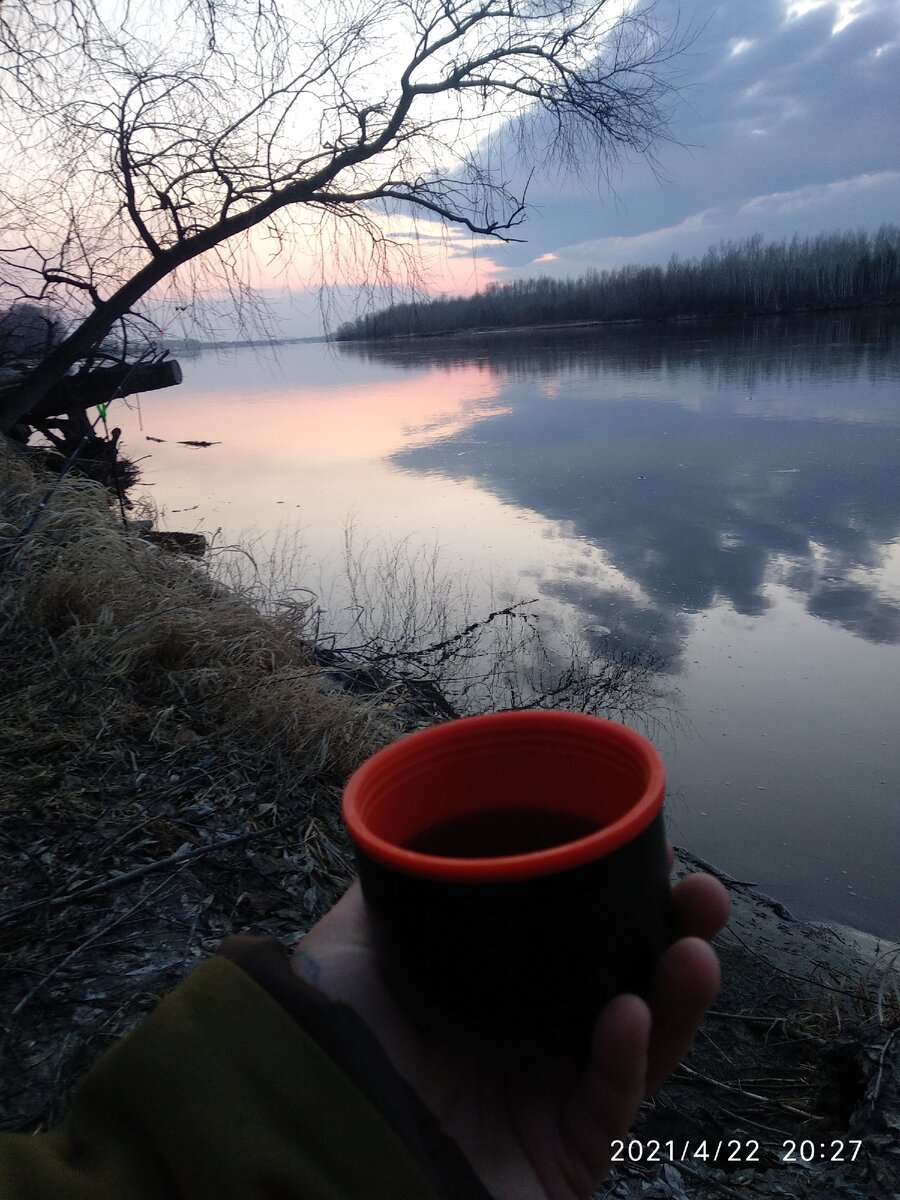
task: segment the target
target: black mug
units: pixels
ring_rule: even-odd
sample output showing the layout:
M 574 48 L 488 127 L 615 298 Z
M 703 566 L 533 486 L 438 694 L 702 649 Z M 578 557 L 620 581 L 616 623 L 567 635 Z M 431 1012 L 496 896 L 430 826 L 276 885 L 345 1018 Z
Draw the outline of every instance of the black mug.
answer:
M 583 1054 L 599 1008 L 623 991 L 647 996 L 655 964 L 673 938 L 665 832 L 663 823 L 664 769 L 658 753 L 644 737 L 617 723 L 581 714 L 541 710 L 506 712 L 452 721 L 409 735 L 374 755 L 351 776 L 343 796 L 344 821 L 356 847 L 359 875 L 382 973 L 398 1003 L 423 1030 L 440 1036 L 525 1047 L 536 1042 Z

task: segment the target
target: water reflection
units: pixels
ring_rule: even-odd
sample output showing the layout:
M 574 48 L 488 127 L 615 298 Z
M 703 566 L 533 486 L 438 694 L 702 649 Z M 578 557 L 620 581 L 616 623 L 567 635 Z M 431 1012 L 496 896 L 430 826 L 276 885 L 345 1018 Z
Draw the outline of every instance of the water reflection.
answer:
M 900 820 L 896 722 L 900 660 L 900 471 L 900 320 L 856 314 L 835 319 L 534 333 L 365 347 L 287 346 L 278 370 L 262 371 L 253 350 L 191 363 L 183 387 L 153 394 L 142 412 L 116 414 L 138 456 L 148 453 L 145 433 L 160 438 L 143 464 L 145 483 L 172 514 L 171 528 L 215 532 L 217 544 L 249 546 L 261 564 L 271 550 L 275 585 L 283 589 L 298 544 L 304 555 L 288 585 L 317 589 L 339 630 L 358 619 L 343 579 L 349 516 L 368 540 L 448 555 L 440 589 L 422 588 L 477 619 L 512 600 L 539 597 L 542 627 L 553 644 L 581 631 L 598 641 L 590 666 L 605 662 L 607 629 L 614 654 L 643 646 L 671 655 L 678 688 L 659 680 L 678 721 L 654 733 L 668 767 L 670 828 L 675 840 L 809 916 L 843 921 L 893 938 L 900 926 L 895 882 Z M 205 452 L 177 445 L 190 437 L 221 442 Z M 398 582 L 395 567 L 374 577 Z
M 446 437 L 393 454 L 391 461 L 404 469 L 475 482 L 511 504 L 543 514 L 597 547 L 640 589 L 637 598 L 610 591 L 597 577 L 556 579 L 544 589 L 578 605 L 592 622 L 618 626 L 637 638 L 651 628 L 661 649 L 674 653 L 684 637 L 684 617 L 726 601 L 739 615 L 758 616 L 768 608 L 767 586 L 775 580 L 804 595 L 807 613 L 876 643 L 900 642 L 900 595 L 884 574 L 886 555 L 900 533 L 900 402 L 887 382 L 900 376 L 900 323 L 889 315 L 860 314 L 716 325 L 540 332 L 350 347 L 345 353 L 401 364 L 476 365 L 497 380 L 496 412 Z
M 850 377 L 900 378 L 900 318 L 891 310 L 862 311 L 744 320 L 699 321 L 670 324 L 661 322 L 460 334 L 445 338 L 397 339 L 393 341 L 335 343 L 344 358 L 419 370 L 425 365 L 477 365 L 494 374 L 515 376 L 554 375 L 561 371 L 660 372 L 699 368 L 707 380 L 738 385 L 760 381 L 830 380 L 836 367 Z

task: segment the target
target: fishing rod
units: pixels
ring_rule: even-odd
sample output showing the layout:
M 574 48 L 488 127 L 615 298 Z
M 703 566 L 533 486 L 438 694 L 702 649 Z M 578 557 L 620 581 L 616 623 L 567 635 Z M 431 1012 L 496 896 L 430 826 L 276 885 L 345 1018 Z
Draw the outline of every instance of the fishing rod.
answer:
M 67 458 L 56 479 L 17 535 L 19 539 L 26 537 L 31 531 L 82 452 L 91 440 L 98 424 L 102 421 L 108 437 L 107 414 L 108 406 L 124 388 L 138 366 L 153 359 L 156 351 L 146 350 L 131 365 L 125 376 L 113 388 L 108 400 L 97 404 L 98 415 Z M 123 513 L 124 522 L 124 503 L 118 483 L 118 477 L 113 469 Z M 164 351 L 160 357 L 160 362 L 165 357 L 168 351 Z

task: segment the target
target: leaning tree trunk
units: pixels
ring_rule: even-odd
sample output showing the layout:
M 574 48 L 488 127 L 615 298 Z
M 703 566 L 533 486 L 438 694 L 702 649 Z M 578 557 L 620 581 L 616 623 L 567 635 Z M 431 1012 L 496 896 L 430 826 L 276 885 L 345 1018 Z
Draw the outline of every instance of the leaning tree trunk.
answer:
M 57 346 L 21 381 L 0 390 L 0 433 L 6 433 L 28 413 L 44 403 L 49 392 L 75 364 L 90 355 L 112 329 L 148 291 L 178 268 L 232 237 L 256 226 L 283 207 L 307 201 L 349 163 L 355 162 L 360 155 L 349 149 L 333 163 L 308 180 L 295 181 L 253 207 L 234 214 L 166 249 L 155 249 L 151 260 L 106 300 L 101 302 L 85 320 Z
M 182 372 L 178 361 L 167 359 L 160 362 L 121 363 L 63 377 L 50 387 L 44 398 L 21 419 L 28 424 L 35 424 L 59 414 L 70 414 L 75 411 L 86 409 L 122 396 L 174 386 L 182 383 Z
M 152 261 L 108 299 L 96 307 L 75 330 L 48 353 L 23 379 L 7 385 L 0 392 L 0 433 L 8 433 L 15 424 L 27 419 L 30 413 L 44 408 L 53 388 L 63 380 L 74 365 L 92 353 L 114 326 L 148 290 L 162 279 L 178 264 L 158 258 Z

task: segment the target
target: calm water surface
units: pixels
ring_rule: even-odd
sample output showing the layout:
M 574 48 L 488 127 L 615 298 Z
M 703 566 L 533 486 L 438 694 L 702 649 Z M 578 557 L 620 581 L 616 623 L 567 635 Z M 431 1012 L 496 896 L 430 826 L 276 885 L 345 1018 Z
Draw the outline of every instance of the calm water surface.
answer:
M 399 345 L 282 347 L 277 364 L 249 349 L 183 360 L 184 385 L 144 397 L 141 409 L 116 415 L 132 452 L 147 455 L 144 478 L 168 528 L 219 531 L 219 542 L 300 538 L 305 555 L 300 583 L 323 592 L 339 577 L 349 521 L 356 543 L 405 539 L 411 553 L 437 545 L 453 578 L 464 578 L 476 605 L 510 597 L 539 599 L 538 608 L 599 640 L 611 634 L 627 645 L 651 644 L 667 660 L 661 683 L 671 690 L 678 717 L 656 733 L 670 777 L 669 822 L 673 840 L 776 896 L 800 915 L 841 922 L 900 939 L 900 321 L 872 315 L 701 325 L 472 336 Z M 188 438 L 222 442 L 205 451 L 174 444 Z M 341 588 L 335 583 L 333 623 L 340 626 Z

